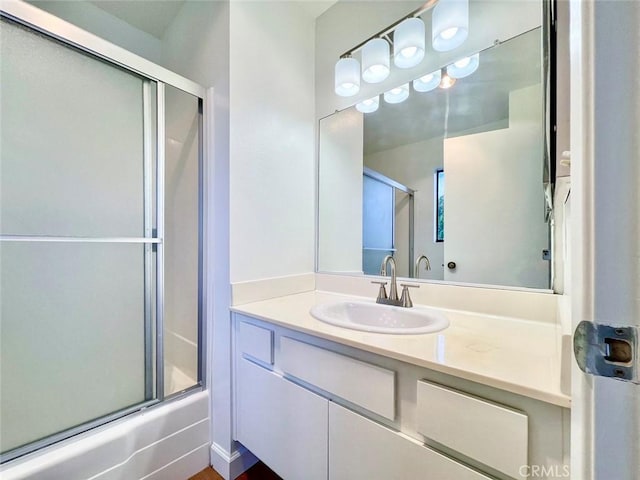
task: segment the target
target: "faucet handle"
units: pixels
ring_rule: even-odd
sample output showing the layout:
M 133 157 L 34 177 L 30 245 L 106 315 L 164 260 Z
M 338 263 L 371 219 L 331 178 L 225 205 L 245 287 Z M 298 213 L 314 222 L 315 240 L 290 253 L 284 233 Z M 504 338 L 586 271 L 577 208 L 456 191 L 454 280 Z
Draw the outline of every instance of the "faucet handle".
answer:
M 380 300 L 383 300 L 387 299 L 387 294 L 385 286 L 386 286 L 387 282 L 385 281 L 371 281 L 372 284 L 379 284 L 380 286 L 377 299 L 376 300 L 379 304 Z
M 409 292 L 408 288 L 419 288 L 420 286 L 421 285 L 409 284 L 400 284 L 403 288 L 400 301 L 402 301 L 401 302 L 402 307 L 408 308 L 413 307 L 413 305 Z

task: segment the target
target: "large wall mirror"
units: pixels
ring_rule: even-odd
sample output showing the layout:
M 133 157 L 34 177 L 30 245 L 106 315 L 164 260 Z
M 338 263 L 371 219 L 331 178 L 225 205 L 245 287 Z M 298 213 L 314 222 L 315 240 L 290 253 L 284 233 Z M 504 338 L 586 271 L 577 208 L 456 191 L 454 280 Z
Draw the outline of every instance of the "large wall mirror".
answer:
M 449 87 L 420 92 L 411 84 L 408 98 L 400 103 L 388 103 L 380 96 L 378 109 L 364 114 L 353 106 L 320 120 L 319 139 L 318 272 L 379 275 L 381 259 L 390 254 L 395 256 L 399 277 L 498 286 L 549 289 L 551 280 L 550 199 L 548 140 L 548 78 L 544 29 L 539 27 L 478 52 L 478 69 Z M 431 269 L 427 271 L 425 259 L 415 263 L 422 256 L 427 256 Z

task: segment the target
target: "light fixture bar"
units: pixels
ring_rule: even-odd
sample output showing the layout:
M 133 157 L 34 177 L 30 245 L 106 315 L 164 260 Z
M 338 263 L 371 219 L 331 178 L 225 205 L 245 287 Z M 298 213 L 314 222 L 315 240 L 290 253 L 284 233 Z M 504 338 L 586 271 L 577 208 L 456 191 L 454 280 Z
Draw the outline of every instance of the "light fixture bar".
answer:
M 400 23 L 409 18 L 416 17 L 433 8 L 438 4 L 439 0 L 428 0 L 425 4 L 406 15 L 377 33 L 369 37 L 351 49 L 340 55 L 340 58 L 344 58 L 353 54 L 363 48 L 366 43 L 375 38 L 383 38 L 393 31 Z

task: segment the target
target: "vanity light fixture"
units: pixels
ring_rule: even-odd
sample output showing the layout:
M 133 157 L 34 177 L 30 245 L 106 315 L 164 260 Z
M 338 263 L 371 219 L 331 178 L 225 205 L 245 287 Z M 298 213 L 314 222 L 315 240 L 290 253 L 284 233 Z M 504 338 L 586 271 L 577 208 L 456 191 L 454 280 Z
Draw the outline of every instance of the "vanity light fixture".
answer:
M 393 45 L 393 53 L 394 65 L 399 68 L 411 68 L 417 66 L 425 57 L 425 24 L 419 16 L 432 8 L 432 36 L 433 48 L 438 51 L 449 51 L 461 45 L 467 39 L 469 28 L 469 0 L 428 0 L 425 4 L 343 54 L 335 65 L 335 91 L 337 95 L 345 97 L 356 95 L 360 91 L 361 72 L 363 81 L 370 83 L 380 83 L 390 75 L 390 63 L 389 56 L 390 44 Z M 449 88 L 454 85 L 456 79 L 468 76 L 478 68 L 480 55 L 476 54 L 459 60 L 446 68 L 421 77 L 413 81 L 414 89 L 419 92 L 426 92 L 438 87 Z M 409 83 L 384 92 L 384 99 L 389 103 L 400 103 L 409 97 Z M 362 69 L 360 73 L 360 63 L 351 55 L 362 49 Z M 361 108 L 372 108 L 371 98 L 360 103 Z
M 358 103 L 355 106 L 358 111 L 362 113 L 372 113 L 378 110 L 379 106 L 379 95 Z
M 431 9 L 441 0 L 427 0 L 424 4 L 352 48 L 341 55 L 335 67 L 335 93 L 341 96 L 351 96 L 358 93 L 360 84 L 360 74 L 357 82 L 353 77 L 353 64 L 358 61 L 352 58 L 355 53 L 362 50 L 362 80 L 368 83 L 378 83 L 383 81 L 388 77 L 390 70 L 389 49 L 393 45 L 394 66 L 401 68 L 410 68 L 419 64 L 425 56 L 425 24 L 419 16 Z
M 479 53 L 463 58 L 455 62 L 447 67 L 447 72 L 450 77 L 458 79 L 466 77 L 472 74 L 478 69 L 479 65 Z
M 425 26 L 423 20 L 417 17 L 408 18 L 400 23 L 395 30 L 393 35 L 394 51 L 394 64 L 400 68 L 410 68 L 416 66 L 423 60 L 425 52 Z
M 442 52 L 453 50 L 458 47 L 465 41 L 468 36 L 469 24 L 469 0 L 440 0 L 433 10 L 432 17 L 432 43 L 434 50 Z
M 428 92 L 436 88 L 440 84 L 441 80 L 441 70 L 437 70 L 437 71 L 430 73 L 419 78 L 413 81 L 413 87 L 415 91 L 420 92 Z
M 384 38 L 374 38 L 366 43 L 362 50 L 362 79 L 368 83 L 377 83 L 381 82 L 387 78 L 390 72 L 390 52 L 389 43 Z
M 390 90 L 384 93 L 384 100 L 388 103 L 393 104 L 397 104 L 402 102 L 409 97 L 409 83 L 401 85 Z
M 345 57 L 339 59 L 335 66 L 335 93 L 340 96 L 347 97 L 355 95 L 359 92 L 360 86 L 360 66 L 358 60 L 350 57 Z
M 440 88 L 444 89 L 448 89 L 452 87 L 456 82 L 456 79 L 448 75 L 448 73 L 443 68 L 443 72 L 441 75 L 441 80 L 439 86 Z

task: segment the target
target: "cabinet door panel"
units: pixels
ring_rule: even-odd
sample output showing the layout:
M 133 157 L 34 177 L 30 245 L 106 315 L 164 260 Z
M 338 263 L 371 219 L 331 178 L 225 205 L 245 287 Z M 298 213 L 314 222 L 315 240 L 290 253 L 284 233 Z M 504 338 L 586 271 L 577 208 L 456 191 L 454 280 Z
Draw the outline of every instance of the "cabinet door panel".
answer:
M 395 419 L 395 372 L 318 347 L 286 337 L 282 337 L 280 343 L 279 365 L 283 372 L 336 395 L 368 410 L 391 420 Z
M 284 479 L 327 480 L 327 448 L 328 401 L 241 357 L 237 363 L 236 404 L 236 439 L 240 442 Z
M 515 478 L 523 478 L 522 467 L 528 464 L 528 419 L 527 415 L 504 406 L 465 394 L 458 391 L 425 381 L 419 381 L 417 387 L 417 430 L 421 434 Z
M 330 402 L 329 411 L 329 480 L 424 479 L 488 480 L 489 478 L 401 434 L 391 430 L 335 404 Z

